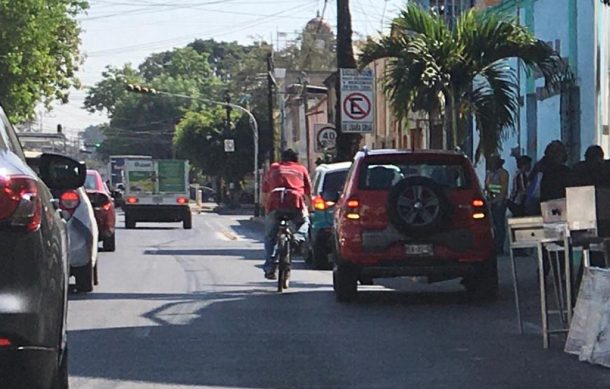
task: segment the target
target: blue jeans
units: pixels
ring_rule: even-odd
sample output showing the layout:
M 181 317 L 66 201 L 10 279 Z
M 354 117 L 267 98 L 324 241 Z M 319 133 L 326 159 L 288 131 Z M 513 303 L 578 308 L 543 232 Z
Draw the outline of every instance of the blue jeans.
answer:
M 276 243 L 280 220 L 277 216 L 277 211 L 273 211 L 266 215 L 265 222 L 265 232 L 264 245 L 266 254 L 263 268 L 265 272 L 272 271 L 274 270 L 274 260 Z M 308 216 L 298 216 L 291 220 L 294 226 L 293 231 L 294 240 L 298 242 L 303 243 L 307 241 L 310 222 Z

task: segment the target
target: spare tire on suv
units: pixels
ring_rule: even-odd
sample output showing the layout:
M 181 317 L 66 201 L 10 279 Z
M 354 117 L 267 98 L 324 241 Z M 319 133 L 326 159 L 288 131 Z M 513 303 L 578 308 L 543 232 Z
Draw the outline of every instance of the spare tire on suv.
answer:
M 388 197 L 387 211 L 390 222 L 401 232 L 411 235 L 420 235 L 429 233 L 436 230 L 443 221 L 449 209 L 449 204 L 440 186 L 430 178 L 417 176 L 419 177 L 408 177 L 398 182 L 389 192 Z

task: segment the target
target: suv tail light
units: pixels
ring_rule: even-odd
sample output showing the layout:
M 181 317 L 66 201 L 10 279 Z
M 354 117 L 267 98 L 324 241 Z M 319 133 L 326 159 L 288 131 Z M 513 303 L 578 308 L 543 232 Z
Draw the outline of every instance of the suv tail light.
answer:
M 320 195 L 319 195 L 313 199 L 313 205 L 314 209 L 322 211 L 326 210 L 335 205 L 335 202 L 331 201 L 327 201 Z
M 80 203 L 80 197 L 78 193 L 74 190 L 69 190 L 62 193 L 59 198 L 60 202 L 60 208 L 63 210 L 68 212 L 71 217 Z
M 472 207 L 473 209 L 472 218 L 476 220 L 480 220 L 485 218 L 486 216 L 486 204 L 484 200 L 482 199 L 478 199 L 478 198 L 472 200 Z
M 349 199 L 346 203 L 348 209 L 346 214 L 346 218 L 352 220 L 358 220 L 360 219 L 360 215 L 358 211 L 360 204 L 359 200 L 355 199 Z
M 11 226 L 21 227 L 25 227 L 27 231 L 33 232 L 40 228 L 42 208 L 37 185 L 34 179 L 24 176 L 0 176 L 0 221 L 9 220 Z
M 184 205 L 188 203 L 189 201 L 189 199 L 185 197 L 178 197 L 176 200 L 177 204 L 182 205 Z

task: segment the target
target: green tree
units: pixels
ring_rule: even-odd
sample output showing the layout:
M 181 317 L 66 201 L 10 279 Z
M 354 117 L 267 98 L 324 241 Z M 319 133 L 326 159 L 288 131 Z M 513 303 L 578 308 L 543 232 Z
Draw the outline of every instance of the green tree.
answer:
M 407 6 L 394 21 L 391 34 L 378 40 L 368 40 L 359 61 L 364 66 L 378 59 L 388 59 L 385 87 L 394 111 L 400 117 L 404 117 L 411 111 L 425 110 L 431 117 L 445 116 L 445 132 L 451 140 L 451 147 L 457 147 L 461 141 L 459 128 L 466 120 L 460 120 L 472 114 L 476 120 L 480 140 L 475 156 L 494 154 L 501 146 L 502 140 L 514 126 L 518 104 L 518 98 L 515 71 L 508 64 L 508 59 L 515 59 L 531 70 L 544 76 L 546 88 L 557 88 L 570 79 L 567 66 L 558 54 L 544 42 L 535 38 L 531 32 L 511 19 L 492 13 L 484 13 L 473 10 L 466 12 L 458 19 L 455 29 L 450 29 L 441 18 L 416 6 Z
M 173 50 L 166 55 L 153 54 L 136 70 L 127 65 L 120 69 L 110 68 L 103 74 L 104 78 L 90 89 L 85 101 L 85 108 L 92 112 L 99 111 L 108 113 L 110 121 L 104 130 L 106 137 L 101 152 L 106 155 L 117 153 L 134 153 L 150 155 L 156 158 L 170 158 L 174 155 L 173 144 L 173 135 L 175 126 L 182 118 L 186 112 L 199 110 L 200 105 L 197 101 L 197 97 L 214 98 L 222 83 L 214 75 L 208 63 L 207 54 L 197 52 L 192 48 L 186 47 Z M 171 93 L 194 96 L 190 99 L 161 95 L 144 95 L 127 92 L 125 88 L 127 83 L 143 83 L 153 88 Z
M 55 100 L 67 102 L 69 88 L 79 85 L 75 74 L 81 61 L 78 47 L 80 42 L 79 38 L 80 28 L 75 18 L 89 6 L 86 0 L 0 0 L 0 79 L 0 100 L 11 119 L 16 122 L 22 122 L 34 117 L 36 105 L 42 101 L 49 105 Z

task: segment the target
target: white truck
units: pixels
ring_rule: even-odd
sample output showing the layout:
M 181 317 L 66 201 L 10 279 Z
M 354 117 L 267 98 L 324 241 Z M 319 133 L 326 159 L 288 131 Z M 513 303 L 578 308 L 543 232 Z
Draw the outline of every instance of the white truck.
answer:
M 183 160 L 154 160 L 127 160 L 124 169 L 125 190 L 124 199 L 125 225 L 127 229 L 134 229 L 137 222 L 182 222 L 184 230 L 192 228 L 192 216 L 189 204 L 188 172 L 189 174 L 188 162 Z

